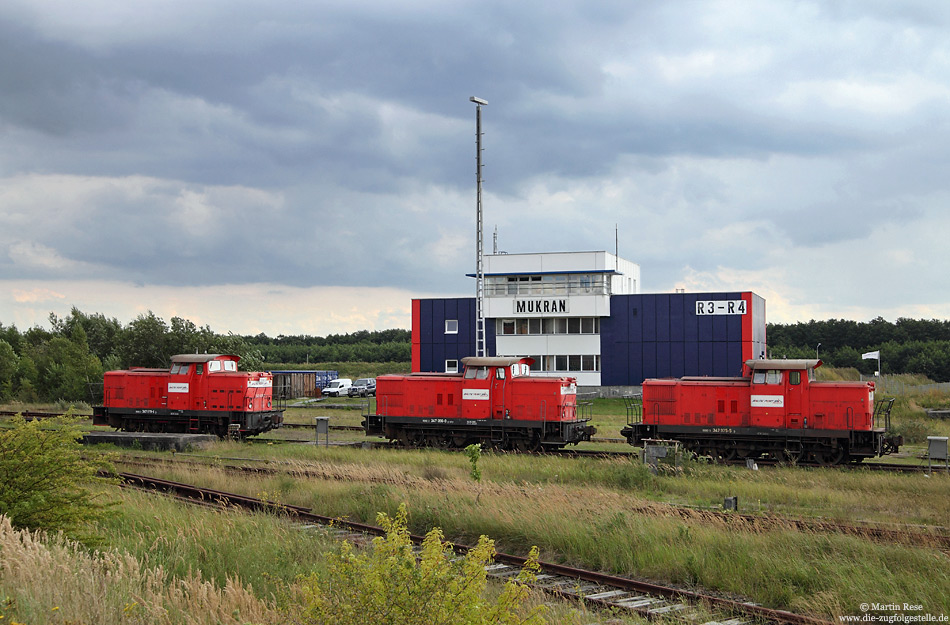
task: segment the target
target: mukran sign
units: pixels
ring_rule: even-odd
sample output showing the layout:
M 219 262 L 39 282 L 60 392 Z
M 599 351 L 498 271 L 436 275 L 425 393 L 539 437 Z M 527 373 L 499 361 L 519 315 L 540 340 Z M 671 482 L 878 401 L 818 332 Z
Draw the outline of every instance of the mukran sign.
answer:
M 541 299 L 535 299 L 523 300 L 517 299 L 513 301 L 513 313 L 517 315 L 520 314 L 565 314 L 569 313 L 569 300 L 565 298 L 545 298 Z

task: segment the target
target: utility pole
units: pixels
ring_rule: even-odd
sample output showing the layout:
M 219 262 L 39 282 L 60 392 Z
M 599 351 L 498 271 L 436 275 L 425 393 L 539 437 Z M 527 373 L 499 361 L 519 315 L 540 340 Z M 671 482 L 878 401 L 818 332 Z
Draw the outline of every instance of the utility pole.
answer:
M 482 183 L 481 107 L 488 104 L 486 100 L 472 96 L 469 100 L 476 105 L 476 176 L 477 188 L 476 207 L 477 211 L 476 238 L 476 356 L 484 358 L 486 349 L 484 306 L 484 264 L 483 260 L 484 252 L 483 230 Z

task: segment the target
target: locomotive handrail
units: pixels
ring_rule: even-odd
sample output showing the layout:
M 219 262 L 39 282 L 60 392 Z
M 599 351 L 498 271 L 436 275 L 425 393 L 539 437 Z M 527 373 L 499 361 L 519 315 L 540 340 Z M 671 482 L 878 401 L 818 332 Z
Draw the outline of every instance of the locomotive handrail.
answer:
M 637 424 L 642 422 L 642 394 L 634 394 L 632 395 L 624 395 L 622 398 L 625 404 L 627 420 L 627 424 Z

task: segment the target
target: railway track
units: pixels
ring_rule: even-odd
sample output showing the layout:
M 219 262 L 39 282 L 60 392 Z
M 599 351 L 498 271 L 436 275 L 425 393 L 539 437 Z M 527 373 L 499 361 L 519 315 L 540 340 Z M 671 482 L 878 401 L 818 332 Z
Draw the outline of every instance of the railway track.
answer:
M 849 535 L 888 544 L 894 544 L 950 550 L 950 532 L 947 528 L 933 527 L 920 528 L 890 527 L 868 523 L 854 524 L 825 519 L 813 519 L 789 517 L 770 514 L 742 514 L 736 512 L 671 504 L 653 504 L 642 508 L 631 507 L 629 512 L 675 517 L 688 522 L 703 524 L 725 525 L 736 531 L 750 531 L 754 532 L 792 530 L 802 532 Z M 329 475 L 324 471 L 307 471 L 306 467 L 251 466 L 246 463 L 268 461 L 249 458 L 223 458 L 217 457 L 213 466 L 221 470 L 235 473 L 277 475 L 283 473 L 297 477 L 310 477 L 322 479 L 345 479 L 342 474 L 335 476 Z M 169 462 L 144 458 L 120 458 L 116 463 L 144 468 L 168 467 Z M 206 468 L 213 465 L 206 462 L 183 460 L 178 457 L 186 454 L 176 454 L 173 465 L 200 468 Z M 223 464 L 221 460 L 245 464 Z
M 549 562 L 539 562 L 541 568 L 533 586 L 550 593 L 605 609 L 621 610 L 638 614 L 649 619 L 674 619 L 694 624 L 721 625 L 745 625 L 755 622 L 795 625 L 830 625 L 829 621 L 775 609 L 699 591 L 670 587 Z M 385 536 L 385 530 L 373 525 L 337 519 L 316 514 L 312 510 L 226 492 L 130 473 L 121 473 L 117 475 L 126 486 L 171 493 L 178 497 L 203 503 L 214 503 L 283 514 L 298 521 L 332 528 L 332 532 L 339 537 L 360 543 L 366 542 L 366 537 Z M 502 580 L 517 575 L 527 560 L 517 555 L 497 553 L 492 564 L 485 569 L 491 577 Z M 466 553 L 471 547 L 455 543 L 447 544 L 458 553 Z M 413 542 L 420 546 L 424 536 L 411 535 Z
M 896 472 L 929 472 L 933 470 L 944 470 L 939 464 L 931 468 L 923 464 L 913 465 L 909 464 L 874 462 L 845 464 L 825 468 Z M 557 449 L 556 454 L 572 457 L 614 457 L 635 455 L 637 451 L 623 451 L 575 449 Z M 40 411 L 0 411 L 0 417 L 10 417 L 20 414 L 27 420 L 55 418 L 68 415 L 63 412 L 59 413 Z M 260 442 L 279 443 L 304 443 L 313 442 L 309 439 L 274 438 L 246 439 Z M 360 426 L 338 425 L 328 425 L 331 431 L 361 432 L 365 429 Z M 793 466 L 786 462 L 767 459 L 760 459 L 756 461 L 757 466 Z M 300 423 L 285 423 L 282 428 L 293 429 L 315 429 L 315 425 Z M 626 439 L 596 438 L 591 442 L 622 442 Z M 74 417 L 91 419 L 93 415 L 85 413 L 72 413 Z M 746 462 L 738 460 L 728 463 L 735 466 L 743 466 Z M 814 468 L 820 466 L 812 464 L 800 464 L 796 466 Z M 398 448 L 395 444 L 392 448 Z

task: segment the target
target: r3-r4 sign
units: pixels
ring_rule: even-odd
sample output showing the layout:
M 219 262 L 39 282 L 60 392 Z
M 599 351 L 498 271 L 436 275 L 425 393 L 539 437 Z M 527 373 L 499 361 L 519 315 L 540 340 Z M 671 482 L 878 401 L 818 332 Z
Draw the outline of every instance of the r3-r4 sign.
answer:
M 696 302 L 696 315 L 744 315 L 747 311 L 747 304 L 745 300 L 704 300 Z

